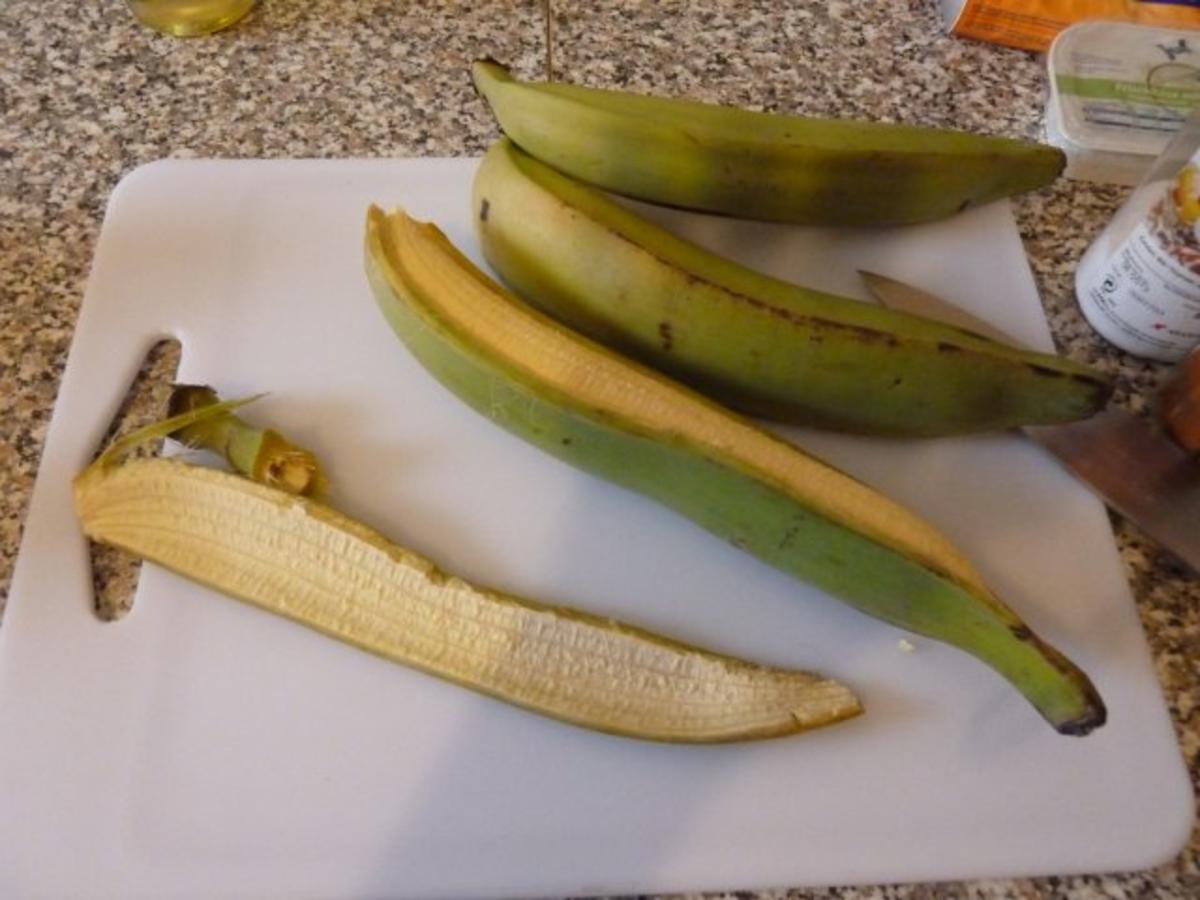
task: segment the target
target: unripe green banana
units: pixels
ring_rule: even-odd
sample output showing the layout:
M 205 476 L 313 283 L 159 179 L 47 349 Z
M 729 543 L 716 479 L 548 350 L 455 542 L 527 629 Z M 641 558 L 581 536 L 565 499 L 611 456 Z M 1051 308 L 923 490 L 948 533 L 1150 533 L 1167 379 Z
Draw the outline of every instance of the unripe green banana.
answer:
M 483 60 L 472 67 L 475 84 L 491 106 L 503 131 L 530 154 L 573 176 L 622 194 L 660 204 L 753 219 L 835 225 L 895 225 L 934 220 L 980 204 L 1050 184 L 1061 172 L 1066 160 L 1061 150 L 1038 143 L 921 127 L 770 114 L 689 101 L 555 83 L 528 83 L 515 80 L 501 64 Z
M 565 324 L 663 371 L 744 412 L 792 423 L 878 434 L 932 436 L 1068 421 L 1087 417 L 1103 406 L 1111 387 L 1097 371 L 1065 358 L 1022 350 L 925 318 L 797 286 L 757 273 L 676 236 L 589 187 L 544 165 L 504 138 L 488 152 L 475 177 L 473 218 L 486 259 L 511 289 Z
M 569 330 L 521 302 L 470 263 L 436 227 L 372 207 L 367 220 L 366 269 L 379 306 L 398 336 L 422 365 L 451 391 L 497 424 L 567 462 L 656 499 L 759 558 L 895 625 L 951 643 L 985 661 L 1015 685 L 1057 730 L 1082 735 L 1104 723 L 1104 704 L 1083 672 L 1039 638 L 987 588 L 968 560 L 940 532 L 900 505 L 696 393 Z

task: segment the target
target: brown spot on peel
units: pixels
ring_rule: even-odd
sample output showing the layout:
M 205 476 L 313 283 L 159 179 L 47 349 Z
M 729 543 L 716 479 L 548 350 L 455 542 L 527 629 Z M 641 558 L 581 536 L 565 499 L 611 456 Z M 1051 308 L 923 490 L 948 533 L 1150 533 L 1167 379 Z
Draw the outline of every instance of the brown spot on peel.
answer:
M 663 321 L 658 324 L 658 331 L 663 351 L 671 351 L 673 342 L 673 332 L 670 322 Z
M 1038 375 L 1049 377 L 1064 377 L 1065 373 L 1043 366 L 1035 364 L 1029 364 L 1029 368 Z
M 1085 674 L 1059 651 L 1044 641 L 1025 624 L 1012 625 L 1012 634 L 1020 640 L 1029 642 L 1038 648 L 1040 653 L 1069 678 L 1075 682 L 1080 689 L 1085 702 L 1082 712 L 1073 719 L 1051 723 L 1060 734 L 1071 736 L 1084 736 L 1104 725 L 1107 719 L 1107 709 L 1098 691 Z

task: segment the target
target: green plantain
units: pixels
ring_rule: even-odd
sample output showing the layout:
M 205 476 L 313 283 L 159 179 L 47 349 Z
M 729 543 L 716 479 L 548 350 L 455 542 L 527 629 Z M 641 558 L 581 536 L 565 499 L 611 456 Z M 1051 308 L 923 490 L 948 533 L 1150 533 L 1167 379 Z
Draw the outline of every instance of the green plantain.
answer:
M 660 204 L 754 219 L 830 225 L 895 225 L 934 220 L 970 207 L 1047 185 L 1061 173 L 1066 158 L 1060 149 L 1036 143 L 932 128 L 769 114 L 696 102 L 554 83 L 528 83 L 515 80 L 502 65 L 483 60 L 472 67 L 475 85 L 491 106 L 503 131 L 530 154 L 573 176 L 622 194 Z
M 1084 735 L 1105 721 L 1105 706 L 1086 676 L 1062 654 L 1045 643 L 988 589 L 969 561 L 941 533 L 900 505 L 696 393 L 569 330 L 521 302 L 470 263 L 436 227 L 372 207 L 367 220 L 366 267 L 379 306 L 396 333 L 423 366 L 456 395 L 497 424 L 567 462 L 656 499 L 763 560 L 895 625 L 951 643 L 980 658 L 1015 685 L 1058 731 Z
M 567 325 L 659 369 L 742 411 L 786 422 L 867 433 L 931 436 L 1063 422 L 1087 417 L 1104 405 L 1111 387 L 1094 369 L 1061 357 L 1018 349 L 942 323 L 794 285 L 757 273 L 676 236 L 589 187 L 545 166 L 504 138 L 489 151 L 477 173 L 474 188 L 474 222 L 487 261 L 513 290 Z

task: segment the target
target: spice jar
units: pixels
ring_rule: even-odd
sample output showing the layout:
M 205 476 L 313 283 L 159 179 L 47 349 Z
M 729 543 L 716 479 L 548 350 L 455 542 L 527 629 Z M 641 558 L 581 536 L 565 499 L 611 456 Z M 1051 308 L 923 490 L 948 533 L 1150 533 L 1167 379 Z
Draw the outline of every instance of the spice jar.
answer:
M 1200 342 L 1200 112 L 1193 112 L 1150 168 L 1147 175 L 1082 258 L 1076 273 L 1076 295 L 1085 318 L 1105 340 L 1136 356 L 1177 363 Z

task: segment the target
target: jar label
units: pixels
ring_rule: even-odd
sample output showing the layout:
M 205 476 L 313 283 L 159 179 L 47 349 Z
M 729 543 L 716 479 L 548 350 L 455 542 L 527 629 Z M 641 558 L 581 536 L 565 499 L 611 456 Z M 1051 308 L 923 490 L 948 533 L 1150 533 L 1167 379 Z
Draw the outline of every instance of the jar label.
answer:
M 1098 265 L 1080 268 L 1079 298 L 1085 315 L 1103 336 L 1132 353 L 1167 361 L 1180 360 L 1190 349 L 1200 343 L 1200 238 L 1196 216 L 1191 214 L 1195 201 L 1189 196 L 1185 200 L 1179 189 L 1192 186 L 1182 173 L 1109 258 Z

